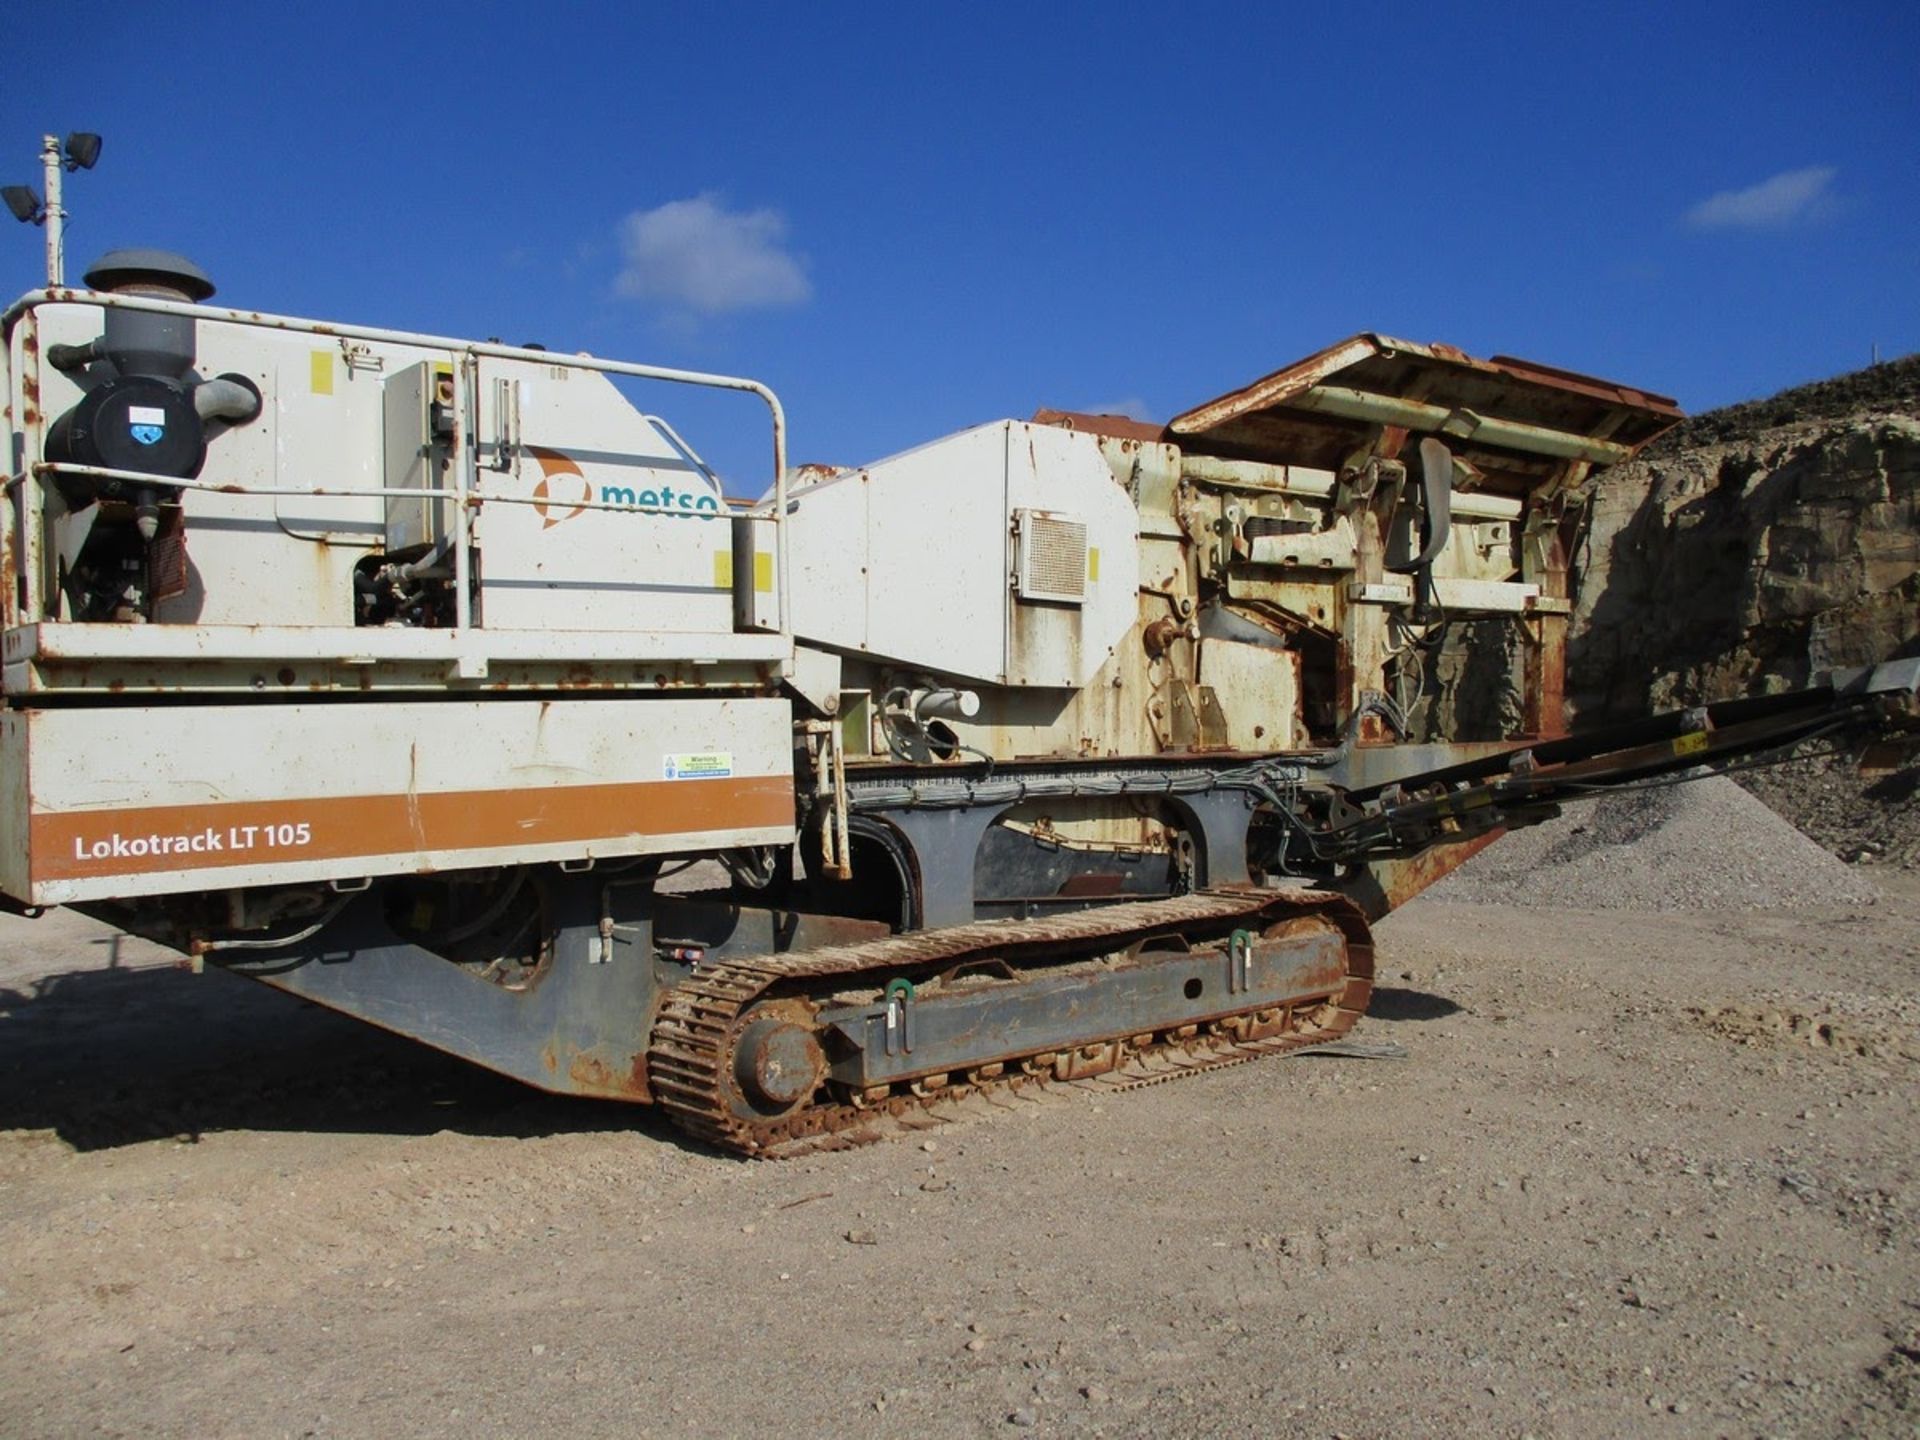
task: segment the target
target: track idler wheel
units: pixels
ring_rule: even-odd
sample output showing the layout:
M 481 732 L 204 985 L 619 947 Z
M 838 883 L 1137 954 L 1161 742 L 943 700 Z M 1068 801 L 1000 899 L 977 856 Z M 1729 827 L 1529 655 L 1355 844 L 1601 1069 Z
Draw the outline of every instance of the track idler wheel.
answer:
M 827 1070 L 826 1056 L 810 1024 L 777 1014 L 749 1018 L 736 1043 L 732 1076 L 744 1098 L 759 1112 L 780 1115 L 807 1101 L 821 1085 Z

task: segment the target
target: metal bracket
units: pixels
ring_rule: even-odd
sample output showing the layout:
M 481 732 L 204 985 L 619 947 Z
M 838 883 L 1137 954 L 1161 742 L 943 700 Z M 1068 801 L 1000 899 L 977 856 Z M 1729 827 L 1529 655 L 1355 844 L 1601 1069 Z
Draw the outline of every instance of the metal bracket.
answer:
M 497 376 L 494 382 L 494 410 L 495 436 L 492 447 L 493 455 L 486 468 L 501 473 L 515 473 L 518 468 L 521 446 L 520 392 L 518 384 L 512 379 Z
M 824 873 L 838 880 L 852 879 L 845 766 L 840 723 L 836 720 L 802 722 L 796 727 L 804 733 L 815 767 L 815 795 L 822 803 L 820 853 Z
M 1252 939 L 1250 932 L 1244 929 L 1235 929 L 1229 938 L 1229 994 L 1245 993 L 1250 987 L 1249 973 Z
M 915 991 L 911 981 L 897 977 L 889 982 L 886 988 L 885 1053 L 889 1056 L 912 1053 L 913 1047 L 912 1009 Z
M 341 337 L 340 344 L 344 363 L 349 375 L 360 370 L 377 373 L 385 369 L 385 357 L 374 352 L 370 344 L 353 342 L 345 337 Z

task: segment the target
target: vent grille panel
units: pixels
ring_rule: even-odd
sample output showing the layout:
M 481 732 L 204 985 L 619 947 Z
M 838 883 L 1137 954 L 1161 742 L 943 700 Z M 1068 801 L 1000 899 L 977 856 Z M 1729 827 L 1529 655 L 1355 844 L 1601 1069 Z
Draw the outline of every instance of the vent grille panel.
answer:
M 1046 512 L 1024 509 L 1016 511 L 1020 557 L 1018 594 L 1020 599 L 1082 604 L 1085 600 L 1088 566 L 1086 523 Z

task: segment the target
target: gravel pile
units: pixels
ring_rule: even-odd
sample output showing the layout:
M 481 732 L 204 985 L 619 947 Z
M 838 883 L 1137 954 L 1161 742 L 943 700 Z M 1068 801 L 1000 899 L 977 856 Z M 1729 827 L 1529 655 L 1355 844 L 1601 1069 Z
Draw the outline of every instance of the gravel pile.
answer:
M 1864 865 L 1892 865 L 1920 871 L 1920 756 L 1890 773 L 1863 774 L 1851 755 L 1819 754 L 1821 741 L 1802 747 L 1803 753 L 1784 764 L 1753 769 L 1738 777 L 1741 785 L 1841 859 Z
M 1726 777 L 1709 776 L 1683 784 L 1616 793 L 1566 806 L 1560 818 L 1507 835 L 1428 893 L 1446 902 L 1559 908 L 1657 911 L 1854 906 L 1873 903 L 1877 893 L 1871 883 Z

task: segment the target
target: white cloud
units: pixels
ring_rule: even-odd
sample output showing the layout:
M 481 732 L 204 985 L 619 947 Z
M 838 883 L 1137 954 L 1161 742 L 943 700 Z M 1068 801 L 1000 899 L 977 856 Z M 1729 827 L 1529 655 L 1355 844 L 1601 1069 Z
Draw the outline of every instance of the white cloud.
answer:
M 1117 416 L 1140 422 L 1151 422 L 1157 418 L 1143 398 L 1129 397 L 1124 399 L 1086 406 L 1081 409 L 1082 414 Z
M 1835 204 L 1831 186 L 1837 172 L 1834 168 L 1822 166 L 1782 172 L 1748 188 L 1717 193 L 1693 206 L 1684 217 L 1689 227 L 1696 229 L 1777 229 L 1826 217 Z
M 788 222 L 778 210 L 729 211 L 710 193 L 629 214 L 621 224 L 621 239 L 624 264 L 616 280 L 616 292 L 623 297 L 659 303 L 685 312 L 708 314 L 802 304 L 811 297 L 811 287 L 799 259 L 784 247 Z

